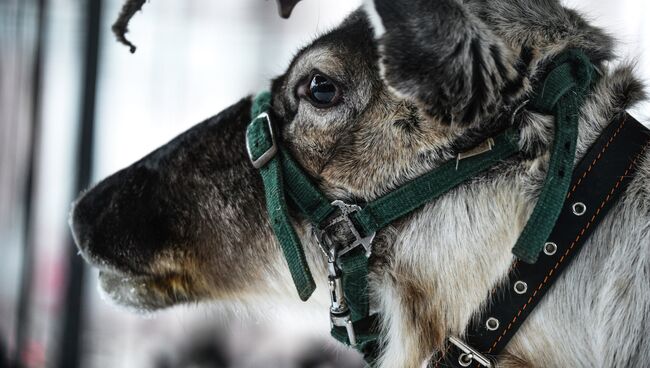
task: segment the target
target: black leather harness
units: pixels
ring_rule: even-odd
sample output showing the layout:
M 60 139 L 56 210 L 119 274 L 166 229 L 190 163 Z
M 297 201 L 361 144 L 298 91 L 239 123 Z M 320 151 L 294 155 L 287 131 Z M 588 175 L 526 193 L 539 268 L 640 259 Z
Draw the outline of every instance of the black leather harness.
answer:
M 485 310 L 481 310 L 462 336 L 449 338 L 448 350 L 431 360 L 430 366 L 477 367 L 493 367 L 507 344 L 541 300 L 580 251 L 589 237 L 631 182 L 639 161 L 650 145 L 650 131 L 628 114 L 624 113 L 607 126 L 574 170 L 571 185 L 559 218 L 537 262 L 533 264 L 515 261 L 506 280 L 495 288 L 488 297 Z

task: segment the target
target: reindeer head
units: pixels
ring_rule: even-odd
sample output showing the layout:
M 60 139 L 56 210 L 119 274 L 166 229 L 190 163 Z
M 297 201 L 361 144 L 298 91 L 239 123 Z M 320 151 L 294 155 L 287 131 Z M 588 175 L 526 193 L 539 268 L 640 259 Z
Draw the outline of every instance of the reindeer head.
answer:
M 535 27 L 526 28 L 527 19 L 553 15 L 562 8 L 552 1 L 520 7 L 518 1 L 473 2 L 464 5 L 454 0 L 434 1 L 387 1 L 375 2 L 349 16 L 339 27 L 321 37 L 298 53 L 285 73 L 271 82 L 272 114 L 282 144 L 328 197 L 353 202 L 369 201 L 446 161 L 505 127 L 511 120 L 498 118 L 521 103 L 537 63 L 554 50 L 543 49 L 567 33 L 535 22 Z M 129 167 L 119 171 L 83 194 L 76 202 L 70 219 L 75 238 L 84 258 L 99 269 L 102 288 L 120 304 L 153 310 L 178 303 L 211 299 L 241 299 L 270 294 L 296 296 L 286 264 L 265 212 L 263 186 L 258 173 L 251 165 L 245 147 L 245 129 L 250 120 L 251 98 L 245 98 L 216 116 L 196 126 Z M 307 223 L 297 215 L 294 220 L 318 284 L 325 288 L 325 260 L 311 238 Z M 609 39 L 596 32 L 584 32 L 570 40 L 587 51 L 597 61 L 606 58 Z M 391 259 L 390 230 L 377 237 L 371 272 Z

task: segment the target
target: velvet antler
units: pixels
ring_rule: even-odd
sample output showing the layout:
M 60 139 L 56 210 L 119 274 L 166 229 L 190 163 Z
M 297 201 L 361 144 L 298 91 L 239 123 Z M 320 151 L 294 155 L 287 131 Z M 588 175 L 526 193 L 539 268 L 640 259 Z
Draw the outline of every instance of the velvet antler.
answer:
M 123 5 L 117 20 L 115 22 L 112 27 L 112 30 L 116 37 L 119 42 L 129 47 L 131 53 L 135 53 L 137 47 L 126 38 L 126 34 L 128 31 L 128 25 L 135 13 L 141 10 L 146 0 L 127 0 Z
M 118 18 L 112 26 L 112 30 L 119 42 L 129 47 L 131 53 L 136 52 L 136 46 L 126 38 L 126 34 L 128 31 L 128 26 L 130 21 L 137 12 L 141 10 L 146 1 L 147 0 L 127 0 L 122 7 Z M 278 9 L 280 16 L 287 19 L 295 6 L 300 0 L 277 0 Z
M 279 13 L 282 18 L 289 18 L 293 9 L 295 6 L 300 0 L 275 0 L 277 1 L 278 9 Z

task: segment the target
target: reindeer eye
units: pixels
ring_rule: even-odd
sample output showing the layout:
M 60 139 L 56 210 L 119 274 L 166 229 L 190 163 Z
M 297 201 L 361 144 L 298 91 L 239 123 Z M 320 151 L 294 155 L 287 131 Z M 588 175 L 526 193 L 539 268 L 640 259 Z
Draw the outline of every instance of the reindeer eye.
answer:
M 340 93 L 336 84 L 328 77 L 322 74 L 314 74 L 305 89 L 304 94 L 313 106 L 320 108 L 325 108 L 333 106 L 340 101 Z

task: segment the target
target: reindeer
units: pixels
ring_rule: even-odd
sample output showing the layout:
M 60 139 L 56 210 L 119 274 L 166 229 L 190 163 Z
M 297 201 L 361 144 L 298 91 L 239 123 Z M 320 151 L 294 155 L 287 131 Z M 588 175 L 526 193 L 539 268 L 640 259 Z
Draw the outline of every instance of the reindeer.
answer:
M 339 25 L 299 51 L 285 72 L 270 83 L 270 109 L 279 140 L 326 198 L 363 205 L 432 170 L 508 126 L 519 126 L 519 153 L 458 186 L 378 232 L 372 242 L 368 285 L 371 308 L 379 313 L 380 353 L 375 362 L 378 367 L 418 367 L 445 350 L 448 336 L 461 336 L 477 311 L 485 307 L 485 296 L 507 276 L 515 258 L 511 251 L 537 201 L 548 167 L 554 129 L 553 117 L 531 110 L 526 103 L 553 58 L 569 48 L 582 49 L 601 74 L 579 110 L 576 163 L 610 122 L 646 96 L 631 64 L 613 67 L 613 39 L 557 0 L 522 1 L 518 0 L 369 0 Z M 246 128 L 251 119 L 251 97 L 245 98 L 81 194 L 71 212 L 71 227 L 83 258 L 100 271 L 99 282 L 104 292 L 121 305 L 148 311 L 198 301 L 235 300 L 247 305 L 269 296 L 296 298 L 291 276 L 265 207 L 264 185 L 245 148 Z M 650 152 L 640 157 L 629 187 L 594 231 L 579 254 L 493 364 L 502 367 L 645 367 L 650 360 Z M 294 209 L 289 210 L 317 286 L 317 291 L 305 305 L 329 305 L 327 261 L 312 233 L 314 227 Z

